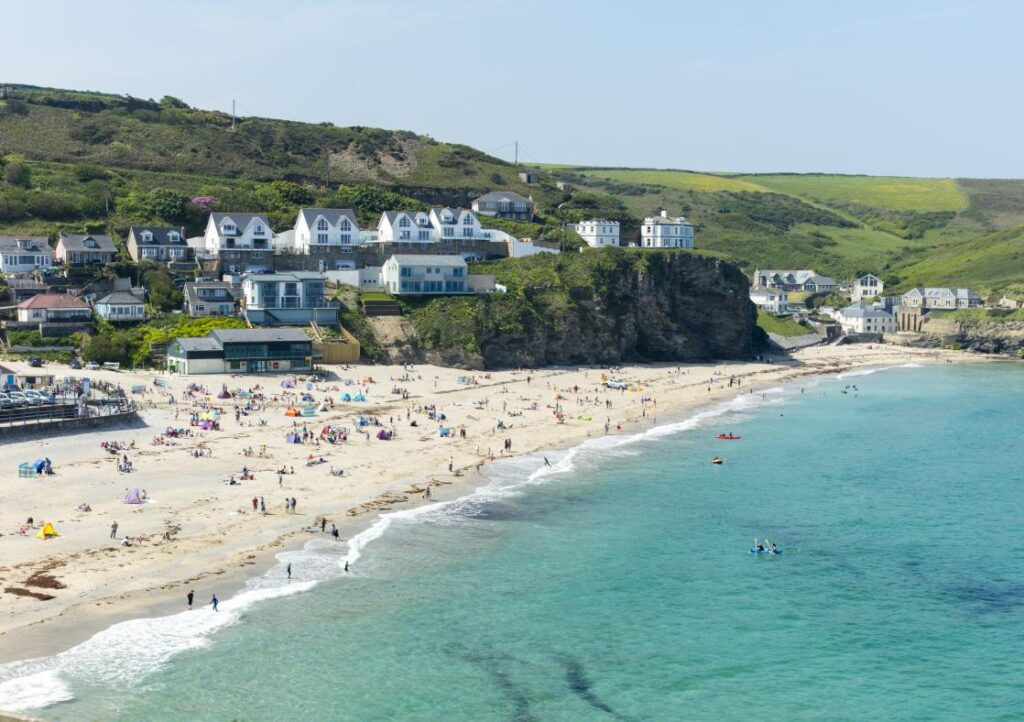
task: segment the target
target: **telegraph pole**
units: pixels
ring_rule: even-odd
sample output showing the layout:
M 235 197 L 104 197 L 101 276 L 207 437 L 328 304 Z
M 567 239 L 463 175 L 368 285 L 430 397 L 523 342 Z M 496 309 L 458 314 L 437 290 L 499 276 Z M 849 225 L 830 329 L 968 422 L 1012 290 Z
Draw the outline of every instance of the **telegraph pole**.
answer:
M 235 131 L 236 127 L 236 102 L 233 98 L 232 102 L 231 123 L 231 130 Z
M 517 139 L 514 143 L 515 148 L 514 153 L 514 165 L 518 167 L 518 141 Z

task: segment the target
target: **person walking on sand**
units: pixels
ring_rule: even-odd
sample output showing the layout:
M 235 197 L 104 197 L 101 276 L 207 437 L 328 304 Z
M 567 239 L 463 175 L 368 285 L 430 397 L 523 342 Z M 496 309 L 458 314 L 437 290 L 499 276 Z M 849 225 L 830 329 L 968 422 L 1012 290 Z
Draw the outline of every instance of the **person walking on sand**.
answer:
M 189 590 L 186 596 L 188 609 L 190 610 L 193 608 L 194 594 L 194 590 Z
M 211 601 L 210 603 L 213 611 L 218 613 L 218 607 L 219 601 L 215 594 L 211 596 Z
M 326 519 L 325 517 L 321 517 L 321 532 L 323 533 L 325 532 L 326 522 L 327 524 Z
M 332 528 L 331 535 L 335 542 L 339 541 L 339 532 L 335 524 L 332 523 Z
M 449 457 L 448 467 L 448 471 L 451 472 L 453 471 L 453 457 Z
M 264 497 L 261 496 L 259 499 L 259 503 L 261 514 L 266 515 L 266 507 Z
M 291 563 L 288 563 L 286 568 L 287 578 L 291 580 L 292 571 L 292 567 Z
M 116 521 L 113 521 L 111 525 L 110 532 L 110 539 L 116 539 L 117 534 L 118 524 Z
M 252 499 L 251 504 L 252 502 L 253 511 L 256 512 L 258 508 L 258 498 L 254 496 Z

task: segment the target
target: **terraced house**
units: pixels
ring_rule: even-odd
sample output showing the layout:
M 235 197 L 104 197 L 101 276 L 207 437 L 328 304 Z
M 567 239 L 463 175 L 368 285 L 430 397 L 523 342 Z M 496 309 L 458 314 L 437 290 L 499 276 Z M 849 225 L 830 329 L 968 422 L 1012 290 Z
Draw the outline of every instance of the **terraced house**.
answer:
M 126 244 L 129 255 L 137 262 L 143 260 L 150 260 L 160 262 L 188 260 L 191 256 L 191 250 L 188 246 L 183 228 L 131 225 Z
M 964 309 L 981 307 L 983 302 L 980 296 L 972 290 L 967 288 L 915 287 L 903 295 L 900 300 L 901 305 L 912 308 L 917 307 L 928 310 L 935 309 Z
M 361 241 L 360 231 L 354 211 L 350 209 L 304 208 L 299 211 L 294 230 L 293 250 L 300 253 L 311 254 L 326 253 L 332 251 L 350 252 L 353 247 L 359 245 Z
M 204 236 L 204 250 L 207 256 L 219 258 L 228 272 L 235 273 L 259 270 L 269 270 L 272 266 L 273 243 L 275 235 L 266 217 L 262 214 L 214 212 L 210 214 Z
M 44 237 L 0 237 L 0 271 L 6 274 L 27 273 L 38 270 L 44 271 L 52 267 L 53 252 L 49 245 L 48 239 Z

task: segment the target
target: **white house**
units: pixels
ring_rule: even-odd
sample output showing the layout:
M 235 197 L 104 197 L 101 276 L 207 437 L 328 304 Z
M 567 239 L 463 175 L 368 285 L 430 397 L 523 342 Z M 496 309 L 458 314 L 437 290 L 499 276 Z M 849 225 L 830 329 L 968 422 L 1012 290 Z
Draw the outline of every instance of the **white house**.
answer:
M 108 235 L 96 235 L 66 234 L 62 233 L 59 238 L 54 253 L 54 260 L 66 263 L 68 265 L 86 265 L 96 263 L 108 263 L 114 260 L 117 252 L 113 239 Z
M 646 248 L 676 248 L 693 249 L 694 227 L 682 216 L 669 218 L 667 211 L 663 210 L 659 216 L 645 218 L 641 227 L 641 247 Z
M 210 215 L 204 236 L 206 252 L 217 256 L 223 251 L 272 251 L 274 234 L 268 221 L 264 215 L 259 214 L 214 212 Z
M 47 237 L 0 237 L 0 272 L 9 274 L 31 272 L 37 270 L 44 271 L 52 267 L 53 252 L 49 245 Z
M 788 313 L 789 309 L 788 302 L 788 293 L 783 290 L 756 286 L 750 288 L 749 294 L 751 300 L 755 305 L 769 313 L 778 314 Z
M 428 213 L 421 211 L 384 211 L 378 223 L 378 242 L 387 243 L 391 242 L 428 244 L 437 242 L 438 238 Z
M 575 232 L 591 247 L 618 246 L 620 242 L 620 222 L 604 219 L 591 219 L 582 221 L 575 225 Z
M 897 332 L 897 322 L 893 315 L 881 309 L 868 304 L 862 300 L 852 305 L 837 311 L 834 316 L 845 334 L 854 333 L 873 333 L 877 334 Z
M 433 294 L 437 295 L 469 293 L 467 263 L 461 256 L 451 255 L 396 255 L 391 256 L 384 264 L 381 271 L 381 278 L 383 289 L 394 295 Z
M 777 270 L 755 269 L 753 280 L 753 285 L 769 288 L 775 288 L 790 291 L 805 291 L 814 293 L 829 292 L 836 288 L 836 282 L 831 277 L 823 276 L 810 269 L 796 270 Z
M 856 279 L 851 289 L 851 301 L 856 302 L 866 298 L 874 298 L 882 295 L 884 290 L 884 283 L 877 277 L 870 273 Z
M 969 288 L 915 287 L 903 295 L 900 300 L 901 305 L 911 307 L 920 307 L 927 310 L 938 309 L 963 309 L 981 307 L 983 302 L 980 296 Z
M 252 323 L 270 325 L 305 325 L 311 322 L 333 325 L 338 323 L 339 305 L 326 297 L 326 276 L 320 273 L 305 271 L 283 273 L 247 275 L 243 277 L 241 285 L 244 303 L 243 316 Z
M 112 322 L 143 321 L 145 317 L 144 299 L 130 291 L 117 290 L 96 301 L 95 309 L 98 316 Z
M 292 241 L 292 250 L 308 255 L 328 250 L 350 251 L 352 247 L 360 244 L 361 237 L 355 213 L 350 209 L 304 208 L 299 211 L 294 230 L 294 237 Z
M 79 298 L 68 294 L 53 294 L 45 293 L 36 295 L 23 301 L 17 305 L 17 318 L 19 322 L 43 323 L 47 322 L 56 323 L 88 322 L 92 316 L 92 310 L 87 303 Z

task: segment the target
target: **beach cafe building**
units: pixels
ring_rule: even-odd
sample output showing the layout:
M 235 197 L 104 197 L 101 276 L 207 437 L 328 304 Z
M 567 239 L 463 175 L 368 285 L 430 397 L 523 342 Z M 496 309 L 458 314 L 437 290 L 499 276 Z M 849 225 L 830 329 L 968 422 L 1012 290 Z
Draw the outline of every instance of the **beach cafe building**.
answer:
M 217 329 L 204 337 L 194 338 L 178 338 L 169 345 L 167 355 L 167 367 L 170 372 L 186 375 L 240 373 L 280 373 L 311 370 L 313 361 L 312 342 L 301 329 L 276 328 L 260 329 Z

